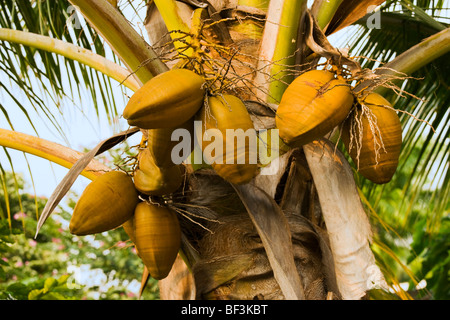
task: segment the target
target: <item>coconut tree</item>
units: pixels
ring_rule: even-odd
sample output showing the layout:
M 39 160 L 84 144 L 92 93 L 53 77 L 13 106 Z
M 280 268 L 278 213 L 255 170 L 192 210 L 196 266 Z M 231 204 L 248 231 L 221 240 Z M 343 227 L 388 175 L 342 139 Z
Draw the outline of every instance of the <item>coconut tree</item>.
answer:
M 431 162 L 439 166 L 439 186 L 431 196 L 435 213 L 430 220 L 436 225 L 445 209 L 448 196 L 447 129 L 441 127 L 448 119 L 448 95 L 445 85 L 448 75 L 443 69 L 449 48 L 450 30 L 436 18 L 444 1 L 301 1 L 297 0 L 175 1 L 121 2 L 101 0 L 52 1 L 2 1 L 0 38 L 5 44 L 2 50 L 2 70 L 26 95 L 36 110 L 63 134 L 57 119 L 34 89 L 37 81 L 45 96 L 57 102 L 63 97 L 81 97 L 80 87 L 86 85 L 99 118 L 104 113 L 108 119 L 123 115 L 131 127 L 103 141 L 84 154 L 51 142 L 15 131 L 11 108 L 1 107 L 12 130 L 0 130 L 1 145 L 45 158 L 70 169 L 49 200 L 39 219 L 37 232 L 79 175 L 83 175 L 94 181 L 110 171 L 123 171 L 133 178 L 141 201 L 176 213 L 181 233 L 179 241 L 166 241 L 175 244 L 175 254 L 161 262 L 170 274 L 161 276 L 147 262 L 142 281 L 143 287 L 150 276 L 160 279 L 161 298 L 170 299 L 362 299 L 372 288 L 385 290 L 395 282 L 382 262 L 380 252 L 392 253 L 380 238 L 373 239 L 371 225 L 383 223 L 367 216 L 376 217 L 377 205 L 394 181 L 380 186 L 361 174 L 362 153 L 353 158 L 344 139 L 345 121 L 363 122 L 358 116 L 369 104 L 380 104 L 400 115 L 403 129 L 403 146 L 399 162 L 400 168 L 415 148 L 421 151 L 404 184 L 405 198 L 412 202 L 432 169 Z M 259 159 L 258 168 L 250 179 L 229 180 L 230 167 L 219 166 L 214 161 L 196 162 L 196 143 L 188 143 L 191 152 L 181 165 L 169 163 L 173 146 L 172 133 L 181 127 L 192 133 L 190 126 L 194 119 L 207 119 L 211 113 L 217 124 L 222 113 L 214 99 L 226 101 L 222 105 L 234 111 L 243 106 L 245 112 L 225 121 L 222 128 L 227 130 L 247 113 L 252 127 L 259 130 L 259 146 L 269 145 L 275 153 Z M 340 84 L 328 88 L 329 80 L 315 89 L 317 94 L 308 105 L 324 105 L 323 114 L 334 104 L 341 117 L 332 114 L 322 119 L 317 114 L 305 123 L 305 128 L 315 121 L 329 125 L 307 140 L 271 139 L 277 131 L 286 132 L 288 124 L 280 123 L 282 109 L 295 104 L 285 97 L 299 95 L 293 81 L 309 76 L 312 69 L 327 72 Z M 131 168 L 110 168 L 96 161 L 95 157 L 135 134 L 142 135 L 137 157 L 126 160 Z M 154 249 L 144 245 L 139 229 L 148 231 L 159 219 L 144 219 L 139 212 L 139 219 L 127 218 L 120 222 L 136 245 L 141 257 Z M 356 25 L 363 26 L 352 34 L 354 53 L 334 47 L 328 39 Z M 159 99 L 170 104 L 147 119 L 133 109 L 146 99 Z M 125 13 L 134 5 L 146 7 L 146 16 L 143 22 L 146 32 L 131 24 Z M 199 110 L 170 111 L 175 106 L 194 105 L 196 76 L 201 78 Z M 119 105 L 111 93 L 115 80 L 131 98 Z M 31 123 L 27 110 L 2 82 L 2 90 L 14 100 Z M 172 70 L 189 70 L 192 74 L 183 81 L 173 75 Z M 387 102 L 368 103 L 370 94 L 386 97 Z M 375 150 L 377 160 L 381 149 L 388 150 L 387 139 L 374 141 L 383 147 Z M 162 90 L 150 85 L 163 76 L 167 77 Z M 163 192 L 154 193 L 156 187 L 172 185 L 181 176 L 180 182 Z M 374 121 L 369 123 L 373 136 L 383 123 Z M 318 79 L 307 78 L 299 88 L 305 89 Z M 133 225 L 138 221 L 155 221 L 146 228 Z M 138 179 L 152 186 L 152 190 L 138 187 Z M 346 97 L 349 101 L 347 110 L 339 102 Z M 231 95 L 239 101 L 235 103 L 223 98 Z M 152 121 L 165 114 L 169 120 Z M 374 239 L 377 250 L 375 256 L 371 244 Z M 89 23 L 82 26 L 79 14 Z M 350 138 L 361 141 L 354 131 Z M 76 28 L 66 27 L 69 19 Z M 411 32 L 410 24 L 421 32 Z M 298 116 L 293 123 L 305 120 Z M 150 163 L 144 156 L 151 153 Z

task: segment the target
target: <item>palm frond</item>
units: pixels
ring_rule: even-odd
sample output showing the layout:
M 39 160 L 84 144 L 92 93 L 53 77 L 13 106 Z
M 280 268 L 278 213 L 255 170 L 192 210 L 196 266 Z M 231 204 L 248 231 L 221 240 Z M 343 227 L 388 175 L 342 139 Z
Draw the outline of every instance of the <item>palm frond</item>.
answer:
M 66 138 L 54 115 L 55 111 L 49 109 L 47 99 L 59 109 L 66 102 L 72 103 L 74 97 L 80 98 L 82 94 L 80 90 L 84 88 L 92 94 L 94 106 L 98 115 L 102 114 L 111 122 L 118 113 L 115 99 L 110 93 L 114 85 L 107 76 L 73 60 L 66 58 L 38 49 L 2 41 L 0 51 L 0 77 L 10 79 L 10 83 L 3 81 L 2 89 L 11 96 L 21 91 L 28 97 L 29 102 L 39 115 L 54 127 L 59 135 Z M 90 26 L 83 22 L 80 15 L 75 16 L 76 10 L 67 0 L 45 1 L 1 1 L 0 6 L 0 27 L 29 32 L 47 36 L 67 42 L 89 50 L 102 56 L 114 59 L 114 54 L 107 49 L 102 40 Z M 23 113 L 25 109 L 20 107 L 20 101 L 13 99 Z M 6 110 L 10 113 L 15 109 L 11 106 Z M 79 24 L 71 26 L 68 22 L 75 22 Z
M 374 227 L 378 229 L 377 236 L 394 250 L 395 260 L 384 252 L 380 252 L 377 258 L 378 263 L 389 265 L 390 270 L 383 268 L 385 275 L 392 273 L 398 279 L 414 279 L 401 265 L 401 261 L 420 259 L 419 254 L 412 251 L 409 245 L 398 245 L 407 241 L 413 233 L 424 225 L 428 233 L 433 234 L 439 232 L 444 217 L 448 215 L 450 194 L 449 175 L 449 139 L 450 95 L 448 90 L 450 83 L 450 69 L 448 63 L 449 53 L 413 72 L 411 79 L 406 80 L 401 86 L 400 96 L 392 91 L 385 91 L 384 95 L 391 101 L 396 109 L 400 110 L 399 114 L 403 129 L 403 145 L 399 167 L 391 182 L 385 185 L 376 185 L 356 175 L 367 206 L 377 214 L 373 215 Z M 443 1 L 416 1 L 415 5 L 439 23 L 429 23 L 429 18 L 419 17 L 406 7 L 398 6 L 403 1 L 388 1 L 381 8 L 381 29 L 369 29 L 366 24 L 367 17 L 358 21 L 360 25 L 347 28 L 349 43 L 339 45 L 348 45 L 353 56 L 357 57 L 363 67 L 372 69 L 382 66 L 421 41 L 441 30 L 440 24 L 448 29 L 447 21 L 441 17 L 448 16 L 450 6 Z M 426 275 L 418 274 L 419 280 Z
M 379 203 L 381 193 L 386 194 L 397 188 L 402 190 L 403 200 L 398 209 L 403 215 L 403 227 L 413 223 L 416 216 L 411 213 L 419 199 L 419 195 L 423 196 L 424 187 L 429 189 L 428 198 L 434 205 L 423 205 L 423 215 L 429 215 L 430 221 L 439 221 L 448 202 L 448 142 L 449 132 L 448 127 L 449 115 L 450 94 L 448 89 L 450 85 L 450 67 L 448 63 L 450 54 L 447 54 L 413 73 L 412 78 L 405 81 L 401 86 L 403 91 L 399 97 L 393 90 L 384 94 L 394 105 L 400 111 L 399 115 L 402 123 L 404 143 L 400 160 L 399 172 L 388 185 L 377 186 L 362 178 L 360 184 L 376 208 Z M 435 20 L 436 23 L 430 23 L 431 14 L 435 17 L 445 14 L 445 1 L 418 1 L 414 4 L 409 1 L 388 1 L 381 9 L 381 29 L 369 29 L 366 24 L 367 17 L 360 20 L 350 44 L 352 55 L 360 57 L 359 61 L 363 67 L 372 69 L 381 66 L 429 36 L 449 26 L 443 22 Z M 410 4 L 407 6 L 399 6 L 399 4 Z
M 387 280 L 398 289 L 400 281 L 409 281 L 411 286 L 417 284 L 417 280 L 424 279 L 426 270 L 416 269 L 408 271 L 405 266 L 413 267 L 410 261 L 418 261 L 423 258 L 423 253 L 415 252 L 409 244 L 411 237 L 421 230 L 429 234 L 436 234 L 440 232 L 442 224 L 449 211 L 450 200 L 449 139 L 450 95 L 448 90 L 450 83 L 450 71 L 448 63 L 450 54 L 446 54 L 414 72 L 412 78 L 400 83 L 402 90 L 400 97 L 395 92 L 385 90 L 384 94 L 399 111 L 403 130 L 403 146 L 398 169 L 391 182 L 384 185 L 376 185 L 356 175 L 366 206 L 370 211 L 378 240 L 393 250 L 389 253 L 375 245 L 374 249 Z M 401 6 L 402 1 L 387 1 L 380 9 L 380 19 L 381 29 L 371 29 L 367 27 L 367 17 L 359 20 L 357 25 L 347 29 L 348 43 L 339 45 L 349 46 L 351 54 L 356 57 L 363 67 L 372 69 L 382 66 L 431 35 L 437 34 L 443 27 L 448 29 L 449 1 L 415 1 L 414 5 L 422 10 L 419 16 L 410 8 Z M 437 276 L 433 276 L 430 280 L 430 290 Z M 430 23 L 430 18 L 434 19 L 439 23 Z M 397 291 L 398 296 L 403 296 L 403 292 Z M 416 275 L 412 277 L 411 271 Z M 430 17 L 425 17 L 424 12 Z

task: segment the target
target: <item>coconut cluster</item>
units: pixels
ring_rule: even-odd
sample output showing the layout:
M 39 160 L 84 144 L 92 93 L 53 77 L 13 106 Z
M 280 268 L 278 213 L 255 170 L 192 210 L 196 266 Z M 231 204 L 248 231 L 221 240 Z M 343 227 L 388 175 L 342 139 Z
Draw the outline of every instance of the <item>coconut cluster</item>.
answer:
M 402 142 L 402 131 L 399 117 L 389 102 L 379 94 L 372 92 L 359 99 L 353 94 L 352 89 L 345 79 L 328 70 L 312 70 L 304 73 L 295 79 L 288 87 L 283 95 L 276 114 L 276 125 L 279 130 L 281 138 L 290 146 L 301 146 L 321 138 L 338 126 L 341 130 L 340 134 L 345 146 L 357 168 L 359 174 L 377 184 L 384 184 L 391 180 L 397 168 Z
M 250 148 L 250 142 L 241 146 L 227 140 L 226 130 L 230 129 L 246 131 L 255 127 L 242 100 L 236 96 L 228 94 L 211 95 L 207 92 L 204 78 L 191 70 L 174 68 L 151 79 L 133 94 L 125 108 L 123 114 L 129 125 L 139 127 L 144 134 L 132 174 L 112 170 L 90 183 L 79 199 L 72 216 L 70 229 L 73 234 L 82 235 L 99 233 L 123 226 L 136 248 L 150 275 L 156 279 L 163 279 L 169 274 L 180 248 L 181 236 L 180 225 L 175 211 L 164 202 L 164 197 L 169 197 L 181 188 L 184 180 L 185 168 L 179 161 L 173 161 L 173 150 L 176 144 L 171 137 L 176 129 L 184 129 L 192 138 L 197 137 L 196 141 L 191 142 L 183 160 L 193 152 L 195 144 L 202 151 L 208 149 L 212 141 L 202 139 L 209 132 L 220 132 L 215 143 L 222 147 L 205 159 L 214 171 L 225 180 L 234 184 L 248 183 L 258 173 L 258 163 L 238 160 L 252 158 L 251 153 L 256 151 Z M 197 128 L 201 131 L 194 133 L 194 120 L 203 124 Z

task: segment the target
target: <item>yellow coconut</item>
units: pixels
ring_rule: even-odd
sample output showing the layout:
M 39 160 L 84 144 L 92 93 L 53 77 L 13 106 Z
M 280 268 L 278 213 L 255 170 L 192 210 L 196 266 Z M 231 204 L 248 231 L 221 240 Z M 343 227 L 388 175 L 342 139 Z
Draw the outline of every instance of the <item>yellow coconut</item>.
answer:
M 139 167 L 134 173 L 134 184 L 136 189 L 142 193 L 149 195 L 160 196 L 172 193 L 180 187 L 183 180 L 183 173 L 179 165 L 175 165 L 164 167 L 158 167 L 155 163 L 149 149 L 148 148 L 141 151 L 139 157 Z
M 162 167 L 169 167 L 179 163 L 174 163 L 172 157 L 172 153 L 177 144 L 182 143 L 184 138 L 189 138 L 190 149 L 189 153 L 184 154 L 183 161 L 189 156 L 193 149 L 194 145 L 193 141 L 194 133 L 194 119 L 192 118 L 179 126 L 174 128 L 168 128 L 152 129 L 148 130 L 147 144 L 154 161 L 157 166 Z M 176 156 L 178 162 L 181 157 L 178 153 Z M 182 134 L 181 138 L 179 134 Z M 183 136 L 187 134 L 187 137 Z
M 113 229 L 120 226 L 131 217 L 138 202 L 138 193 L 134 186 L 132 178 L 125 173 L 118 171 L 110 171 L 100 176 L 90 183 L 83 192 L 76 204 L 73 214 L 71 218 L 69 228 L 71 233 L 77 235 L 85 235 L 99 233 Z
M 167 128 L 172 128 L 180 125 L 192 118 L 202 105 L 205 93 L 204 80 L 201 76 L 192 71 L 185 69 L 174 69 L 158 75 L 153 78 L 133 94 L 125 108 L 122 116 L 127 120 L 129 125 L 138 127 L 144 129 Z
M 129 237 L 131 241 L 135 244 L 136 242 L 135 232 L 134 219 L 134 214 L 133 216 L 122 224 L 122 226 L 124 230 Z
M 196 134 L 198 142 L 202 149 L 205 162 L 211 165 L 218 175 L 230 182 L 236 184 L 241 184 L 249 182 L 252 178 L 256 176 L 258 168 L 257 161 L 257 136 L 249 114 L 243 102 L 235 96 L 231 95 L 217 96 L 209 97 L 207 105 L 202 108 L 198 118 L 203 123 Z
M 354 100 L 349 85 L 342 79 L 337 79 L 333 73 L 325 70 L 313 70 L 304 73 L 295 79 L 287 88 L 282 97 L 276 113 L 276 126 L 279 130 L 280 137 L 289 145 L 300 146 L 321 138 L 330 131 L 345 120 L 352 106 Z
M 365 99 L 355 110 L 344 123 L 342 134 L 342 139 L 346 148 L 355 164 L 357 165 L 359 173 L 366 178 L 377 184 L 383 184 L 389 182 L 392 178 L 397 168 L 402 142 L 402 130 L 400 121 L 397 113 L 393 110 L 391 105 L 387 100 L 377 93 L 371 93 Z
M 149 271 L 151 277 L 158 280 L 165 278 L 169 274 L 180 248 L 181 240 L 181 232 L 179 222 L 175 212 L 169 208 L 163 206 L 150 204 L 146 202 L 141 202 L 136 207 L 134 218 L 135 233 L 136 243 L 136 247 L 140 257 Z

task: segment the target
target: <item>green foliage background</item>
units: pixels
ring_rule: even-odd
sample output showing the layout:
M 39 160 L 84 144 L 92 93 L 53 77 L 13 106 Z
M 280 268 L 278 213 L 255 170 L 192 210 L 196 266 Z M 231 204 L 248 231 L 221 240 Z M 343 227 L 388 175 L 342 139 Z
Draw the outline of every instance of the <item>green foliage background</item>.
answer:
M 370 201 L 376 211 L 376 215 L 372 215 L 372 223 L 375 239 L 373 249 L 387 279 L 392 283 L 409 283 L 408 291 L 413 299 L 427 299 L 446 300 L 450 299 L 450 217 L 448 213 L 450 209 L 450 201 L 444 206 L 444 213 L 438 221 L 430 222 L 430 213 L 436 210 L 436 203 L 433 199 L 433 193 L 440 190 L 433 190 L 423 187 L 419 190 L 415 201 L 411 202 L 404 198 L 404 182 L 409 178 L 408 173 L 414 165 L 421 151 L 419 145 L 396 173 L 396 177 L 393 183 L 383 186 L 382 197 L 378 199 L 374 197 L 370 198 L 370 190 L 373 186 L 363 184 L 362 191 L 369 195 Z M 419 290 L 415 288 L 423 279 L 427 285 Z M 409 206 L 409 217 L 405 215 L 405 206 Z
M 7 172 L 6 176 L 8 196 L 12 215 L 12 225 L 10 229 L 7 219 L 0 219 L 0 299 L 32 300 L 37 299 L 84 299 L 113 300 L 138 299 L 137 292 L 139 288 L 143 270 L 143 266 L 125 232 L 121 228 L 93 236 L 76 237 L 68 231 L 69 216 L 78 196 L 73 193 L 68 196 L 65 206 L 60 206 L 42 228 L 35 240 L 34 236 L 36 231 L 36 203 L 41 213 L 47 199 L 37 198 L 23 192 L 25 182 L 21 176 L 16 174 L 19 187 L 21 205 L 19 205 L 19 199 L 12 174 Z M 158 290 L 156 281 L 150 280 L 141 298 L 146 299 L 158 299 Z M 82 271 L 88 269 L 93 274 L 97 275 L 97 279 L 92 278 L 92 283 L 78 282 L 77 272 L 68 273 L 81 267 Z M 5 193 L 0 189 L 0 205 L 2 212 L 6 213 Z

